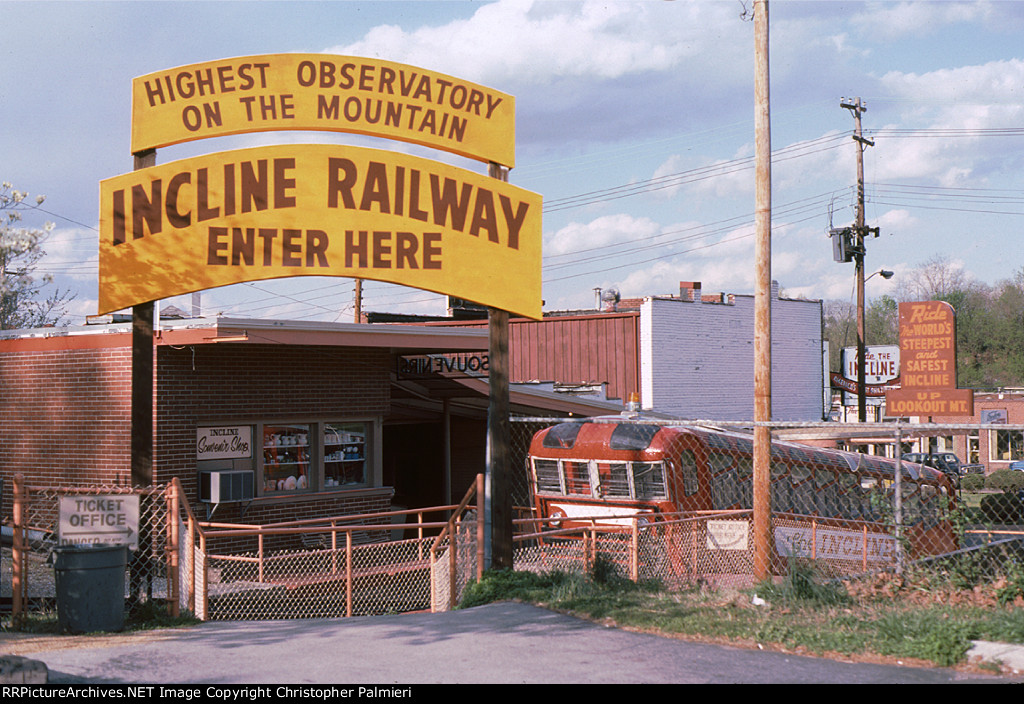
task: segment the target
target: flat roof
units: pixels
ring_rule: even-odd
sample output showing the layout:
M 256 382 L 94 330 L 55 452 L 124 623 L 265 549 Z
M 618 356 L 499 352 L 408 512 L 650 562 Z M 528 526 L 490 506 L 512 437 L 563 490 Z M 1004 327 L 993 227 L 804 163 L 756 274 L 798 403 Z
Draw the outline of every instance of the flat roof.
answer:
M 274 344 L 385 348 L 395 350 L 440 351 L 479 351 L 488 349 L 488 329 L 431 327 L 385 324 L 343 323 L 245 318 L 212 317 L 175 320 L 162 320 L 154 330 L 156 345 L 237 344 Z M 67 327 L 53 327 L 0 331 L 0 343 L 18 341 L 34 348 L 94 346 L 104 338 L 108 341 L 100 346 L 121 346 L 129 343 L 121 337 L 131 335 L 131 321 L 104 324 Z

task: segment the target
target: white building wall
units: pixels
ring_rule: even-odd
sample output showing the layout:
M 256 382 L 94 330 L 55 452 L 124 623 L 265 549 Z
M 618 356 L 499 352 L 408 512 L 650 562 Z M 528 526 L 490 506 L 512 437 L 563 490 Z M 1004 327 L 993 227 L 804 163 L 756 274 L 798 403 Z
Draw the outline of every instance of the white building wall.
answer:
M 647 409 L 691 419 L 752 420 L 754 415 L 754 296 L 729 296 L 730 303 L 700 303 L 671 298 L 648 298 L 642 303 L 640 319 L 640 346 L 642 406 Z M 772 419 L 789 421 L 819 421 L 823 416 L 821 321 L 821 301 L 779 299 L 777 285 L 772 287 Z

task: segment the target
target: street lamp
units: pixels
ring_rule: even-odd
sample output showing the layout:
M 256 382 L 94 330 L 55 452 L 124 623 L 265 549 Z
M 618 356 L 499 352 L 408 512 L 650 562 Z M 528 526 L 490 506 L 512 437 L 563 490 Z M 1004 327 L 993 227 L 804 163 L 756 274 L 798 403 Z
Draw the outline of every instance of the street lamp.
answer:
M 888 280 L 894 276 L 894 272 L 887 270 L 881 269 L 864 278 L 863 273 L 863 252 L 861 251 L 857 259 L 858 284 L 857 289 L 857 329 L 858 333 L 857 352 L 857 385 L 858 407 L 858 422 L 866 422 L 866 376 L 865 314 L 864 284 L 874 276 L 879 275 Z

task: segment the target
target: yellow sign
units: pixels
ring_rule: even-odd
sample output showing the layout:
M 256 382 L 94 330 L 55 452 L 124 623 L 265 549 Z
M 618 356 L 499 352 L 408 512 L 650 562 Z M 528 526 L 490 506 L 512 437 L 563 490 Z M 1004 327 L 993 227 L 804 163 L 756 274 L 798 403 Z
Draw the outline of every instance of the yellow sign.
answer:
M 386 281 L 451 295 L 539 320 L 541 316 L 541 196 L 496 179 L 429 160 L 388 151 L 333 145 L 284 145 L 216 153 L 147 168 L 101 182 L 99 313 L 104 314 L 148 301 L 241 282 L 302 275 L 341 276 Z
M 198 139 L 259 131 L 304 130 L 351 132 L 415 143 L 508 167 L 514 167 L 515 109 L 513 96 L 460 79 L 411 66 L 376 59 L 320 54 L 273 54 L 220 60 L 161 71 L 133 79 L 132 153 Z

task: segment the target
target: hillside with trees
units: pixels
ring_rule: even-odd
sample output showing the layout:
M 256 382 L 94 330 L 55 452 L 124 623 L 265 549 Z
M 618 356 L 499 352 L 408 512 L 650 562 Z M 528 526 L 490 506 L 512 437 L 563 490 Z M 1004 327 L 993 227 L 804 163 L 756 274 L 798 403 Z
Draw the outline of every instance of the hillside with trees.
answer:
M 958 387 L 982 390 L 1024 386 L 1024 266 L 1007 280 L 991 285 L 973 280 L 946 258 L 934 257 L 902 277 L 895 293 L 870 300 L 865 309 L 865 339 L 868 346 L 898 344 L 898 303 L 908 301 L 941 300 L 950 304 L 956 312 L 957 332 Z M 824 300 L 824 335 L 830 346 L 830 369 L 839 372 L 842 347 L 857 346 L 856 306 L 852 301 Z

